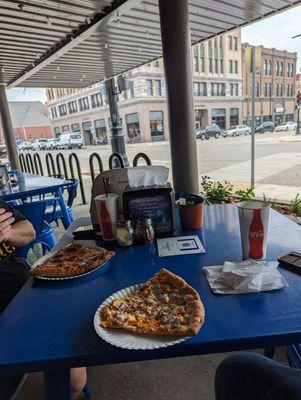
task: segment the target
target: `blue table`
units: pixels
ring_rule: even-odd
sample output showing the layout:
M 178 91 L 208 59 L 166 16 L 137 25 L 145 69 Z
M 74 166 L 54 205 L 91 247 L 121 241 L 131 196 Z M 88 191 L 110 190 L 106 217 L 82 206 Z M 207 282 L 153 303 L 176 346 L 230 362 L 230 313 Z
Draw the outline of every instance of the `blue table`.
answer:
M 67 210 L 62 191 L 62 188 L 68 184 L 68 181 L 61 179 L 28 173 L 18 172 L 17 175 L 18 185 L 14 186 L 9 184 L 6 186 L 0 188 L 0 198 L 6 201 L 13 200 L 21 199 L 25 197 L 37 196 L 44 194 L 53 193 L 58 199 L 58 203 L 62 212 L 63 218 L 68 227 L 72 222 L 68 213 Z
M 29 281 L 0 317 L 0 375 L 33 371 L 46 371 L 47 399 L 68 399 L 69 367 L 128 362 L 248 349 L 282 345 L 301 342 L 301 277 L 283 269 L 281 271 L 289 283 L 289 287 L 278 291 L 261 293 L 237 295 L 216 295 L 211 292 L 202 270 L 202 266 L 221 264 L 226 260 L 241 260 L 241 249 L 237 209 L 232 205 L 206 207 L 204 232 L 199 232 L 207 250 L 205 254 L 158 258 L 156 244 L 127 248 L 116 248 L 116 255 L 107 266 L 87 277 L 67 282 L 56 282 L 40 283 Z M 205 323 L 198 335 L 176 346 L 150 351 L 134 351 L 116 348 L 101 340 L 94 331 L 93 324 L 94 313 L 100 303 L 112 293 L 127 286 L 143 282 L 162 267 L 165 267 L 178 274 L 199 291 L 206 310 L 206 318 Z M 272 210 L 268 243 L 267 260 L 274 260 L 281 254 L 290 250 L 301 251 L 301 230 L 299 226 Z

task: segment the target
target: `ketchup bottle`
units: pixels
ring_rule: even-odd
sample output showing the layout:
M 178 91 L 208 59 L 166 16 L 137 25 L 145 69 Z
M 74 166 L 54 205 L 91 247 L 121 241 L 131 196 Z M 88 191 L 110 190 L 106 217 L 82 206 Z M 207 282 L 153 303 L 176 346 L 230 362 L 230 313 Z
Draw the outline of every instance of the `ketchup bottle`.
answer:
M 113 240 L 114 238 L 112 227 L 112 222 L 110 214 L 107 208 L 106 202 L 105 201 L 101 201 L 100 206 L 100 220 L 101 224 L 102 234 L 104 240 Z
M 249 257 L 252 259 L 259 259 L 263 258 L 263 249 L 264 231 L 264 227 L 261 218 L 261 210 L 254 210 L 253 213 L 253 217 L 249 230 Z

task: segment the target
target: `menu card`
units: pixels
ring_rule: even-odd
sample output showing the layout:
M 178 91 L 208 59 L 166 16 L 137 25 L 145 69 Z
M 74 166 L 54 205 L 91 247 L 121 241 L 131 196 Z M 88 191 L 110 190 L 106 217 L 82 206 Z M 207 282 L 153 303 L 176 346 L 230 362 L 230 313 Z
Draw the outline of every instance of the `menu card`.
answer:
M 159 257 L 179 255 L 183 255 L 201 253 L 205 253 L 205 250 L 198 236 L 196 235 L 189 236 L 185 236 L 173 237 L 158 239 L 157 240 L 158 251 Z

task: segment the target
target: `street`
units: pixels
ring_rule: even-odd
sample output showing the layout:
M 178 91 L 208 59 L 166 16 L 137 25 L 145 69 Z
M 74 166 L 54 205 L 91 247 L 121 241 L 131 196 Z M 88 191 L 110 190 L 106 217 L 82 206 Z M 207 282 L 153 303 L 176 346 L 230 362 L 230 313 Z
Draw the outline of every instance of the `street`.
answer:
M 255 163 L 256 195 L 261 197 L 264 193 L 269 198 L 290 202 L 301 189 L 301 137 L 295 135 L 291 132 L 256 134 L 256 140 Z M 207 174 L 212 178 L 218 180 L 229 180 L 233 182 L 236 188 L 245 188 L 249 186 L 250 178 L 250 153 L 251 136 L 240 136 L 215 139 L 211 138 L 205 141 L 197 140 L 198 162 L 199 175 Z M 126 149 L 131 166 L 135 155 L 140 152 L 146 153 L 154 165 L 162 165 L 170 168 L 171 164 L 170 159 L 169 142 L 155 142 L 149 143 L 127 144 Z M 96 151 L 102 158 L 104 169 L 108 169 L 108 159 L 111 153 L 110 145 L 103 146 L 88 146 L 82 149 L 73 151 L 79 156 L 82 171 L 85 181 L 87 196 L 90 190 L 89 155 Z M 45 159 L 46 151 L 39 151 L 45 169 Z M 67 159 L 72 150 L 61 150 Z M 52 151 L 54 157 L 59 151 Z M 97 173 L 97 164 L 95 160 L 95 169 Z

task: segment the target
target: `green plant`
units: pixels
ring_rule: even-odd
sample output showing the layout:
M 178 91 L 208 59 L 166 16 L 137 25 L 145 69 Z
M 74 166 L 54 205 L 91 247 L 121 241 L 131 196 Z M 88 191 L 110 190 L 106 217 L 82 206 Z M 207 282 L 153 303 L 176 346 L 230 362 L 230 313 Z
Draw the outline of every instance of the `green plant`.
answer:
M 299 192 L 291 202 L 290 205 L 290 211 L 297 216 L 301 216 L 301 199 L 299 197 Z
M 205 175 L 203 175 L 201 180 L 201 184 L 205 195 L 210 202 L 217 203 L 229 203 L 233 200 L 231 198 L 232 194 L 233 186 L 229 181 L 219 182 L 221 181 L 213 181 L 209 176 Z
M 249 188 L 245 190 L 239 190 L 235 192 L 236 195 L 240 197 L 241 201 L 245 201 L 252 200 L 255 196 L 254 190 L 251 188 Z
M 275 209 L 277 205 L 276 199 L 267 198 L 264 192 L 263 194 L 263 201 L 267 202 L 268 203 L 269 203 L 271 208 Z

